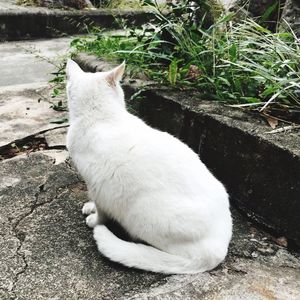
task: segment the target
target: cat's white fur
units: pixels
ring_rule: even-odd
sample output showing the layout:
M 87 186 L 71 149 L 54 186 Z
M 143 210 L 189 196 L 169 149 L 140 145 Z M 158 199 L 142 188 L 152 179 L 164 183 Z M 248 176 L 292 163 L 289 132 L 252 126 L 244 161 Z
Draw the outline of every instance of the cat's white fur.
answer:
M 123 74 L 125 65 L 123 64 L 109 72 L 84 73 L 74 61 L 69 60 L 67 66 L 67 87 L 69 103 L 70 123 L 67 139 L 67 145 L 72 159 L 87 185 L 90 201 L 83 208 L 83 213 L 89 214 L 86 223 L 94 229 L 94 235 L 99 251 L 111 260 L 130 267 L 134 267 L 150 271 L 166 273 L 192 273 L 203 272 L 214 268 L 225 259 L 232 233 L 232 222 L 229 206 L 228 196 L 224 187 L 210 172 L 191 149 L 172 135 L 152 128 L 135 116 L 126 111 L 123 92 L 119 82 Z M 117 237 L 103 224 L 106 217 L 112 218 L 120 223 L 135 241 L 143 241 L 148 244 L 123 241 Z

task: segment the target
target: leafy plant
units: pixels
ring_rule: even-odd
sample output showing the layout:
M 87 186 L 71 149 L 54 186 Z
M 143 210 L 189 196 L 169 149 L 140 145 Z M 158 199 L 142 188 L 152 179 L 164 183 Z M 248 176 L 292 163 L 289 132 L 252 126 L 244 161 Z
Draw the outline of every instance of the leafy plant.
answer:
M 211 23 L 206 14 L 200 11 L 200 7 L 208 6 L 208 1 L 202 0 L 192 2 L 184 0 L 168 5 L 168 10 L 163 12 L 151 1 L 144 1 L 154 9 L 155 22 L 151 22 L 136 29 L 125 28 L 124 35 L 110 36 L 99 30 L 91 33 L 88 37 L 75 39 L 71 45 L 78 51 L 83 51 L 95 54 L 102 58 L 110 60 L 126 60 L 130 67 L 129 74 L 137 77 L 141 72 L 149 78 L 161 83 L 183 88 L 195 88 L 202 92 L 203 99 L 223 101 L 233 104 L 240 103 L 249 103 L 260 104 L 261 110 L 265 109 L 272 103 L 288 106 L 299 111 L 300 105 L 300 45 L 299 40 L 291 29 L 287 32 L 280 32 L 274 33 L 251 19 L 247 19 L 238 23 L 233 23 L 234 14 L 220 15 L 215 22 Z

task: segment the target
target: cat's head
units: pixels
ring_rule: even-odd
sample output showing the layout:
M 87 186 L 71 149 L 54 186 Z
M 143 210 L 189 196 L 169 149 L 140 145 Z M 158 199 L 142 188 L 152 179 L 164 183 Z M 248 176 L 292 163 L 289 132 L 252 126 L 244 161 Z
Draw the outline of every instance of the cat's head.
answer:
M 68 103 L 69 105 L 70 113 L 76 114 L 80 112 L 83 113 L 86 111 L 97 110 L 118 109 L 118 107 L 125 107 L 124 94 L 120 84 L 125 68 L 125 62 L 115 68 L 107 72 L 103 72 L 89 73 L 85 72 L 79 67 L 77 63 L 70 59 L 69 59 L 66 66 L 67 84 Z

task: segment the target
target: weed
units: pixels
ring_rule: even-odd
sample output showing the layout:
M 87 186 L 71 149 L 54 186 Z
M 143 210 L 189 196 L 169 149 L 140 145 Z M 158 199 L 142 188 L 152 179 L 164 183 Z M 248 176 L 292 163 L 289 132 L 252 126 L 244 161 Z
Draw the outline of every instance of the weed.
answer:
M 192 87 L 202 91 L 204 99 L 217 100 L 232 103 L 265 103 L 277 102 L 287 105 L 300 107 L 299 97 L 300 89 L 300 46 L 299 41 L 292 31 L 281 33 L 273 33 L 250 18 L 239 23 L 232 23 L 235 14 L 221 15 L 214 24 L 209 24 L 205 14 L 199 14 L 198 10 L 206 1 L 195 1 L 199 6 L 192 6 L 189 1 L 181 1 L 176 5 L 172 5 L 167 13 L 162 13 L 156 5 L 151 4 L 155 11 L 156 22 L 147 24 L 137 29 L 126 28 L 123 36 L 109 36 L 101 31 L 94 31 L 87 37 L 73 40 L 72 45 L 77 51 L 83 51 L 95 54 L 100 57 L 109 60 L 126 60 L 130 67 L 130 74 L 134 76 L 142 71 L 146 76 L 159 82 L 183 88 Z

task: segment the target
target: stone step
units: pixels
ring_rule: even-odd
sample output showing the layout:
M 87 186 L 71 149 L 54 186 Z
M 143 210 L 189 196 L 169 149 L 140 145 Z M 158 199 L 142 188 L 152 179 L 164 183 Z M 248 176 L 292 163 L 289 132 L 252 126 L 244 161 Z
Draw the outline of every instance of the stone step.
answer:
M 69 45 L 73 37 L 69 37 L 67 38 L 61 38 L 46 40 L 40 40 L 17 42 L 10 42 L 0 43 L 0 66 L 1 70 L 0 83 L 0 87 L 12 85 L 17 85 L 40 82 L 46 82 L 54 77 L 51 73 L 57 70 L 56 66 L 60 64 L 61 58 L 67 54 L 69 50 Z
M 1 71 L 0 82 L 0 148 L 4 147 L 16 141 L 24 139 L 46 130 L 56 128 L 60 125 L 54 122 L 65 119 L 68 113 L 53 110 L 52 105 L 58 102 L 59 99 L 51 97 L 53 87 L 46 82 L 53 78 L 52 72 L 57 71 L 57 67 L 61 62 L 60 57 L 67 54 L 71 38 L 59 38 L 59 39 L 18 42 L 7 42 L 0 45 L 0 67 Z M 66 101 L 66 97 L 62 93 L 59 100 Z
M 47 84 L 41 85 L 31 85 L 27 88 L 24 88 L 24 85 L 0 91 L 0 130 L 1 134 L 0 139 L 0 149 L 11 144 L 42 132 L 62 126 L 67 126 L 63 124 L 52 123 L 67 117 L 67 112 L 60 112 L 56 111 L 51 108 L 51 97 L 48 95 L 51 93 L 51 89 Z
M 122 19 L 127 20 L 130 25 L 137 25 L 145 23 L 151 16 L 150 11 L 140 10 L 127 10 L 107 9 L 85 10 L 70 10 L 52 9 L 37 7 L 23 7 L 6 3 L 2 0 L 0 3 L 0 41 L 17 40 L 29 39 L 46 38 L 61 37 L 67 34 L 68 35 L 83 33 L 95 26 L 107 29 L 111 29 L 122 28 L 122 26 L 116 19 Z

